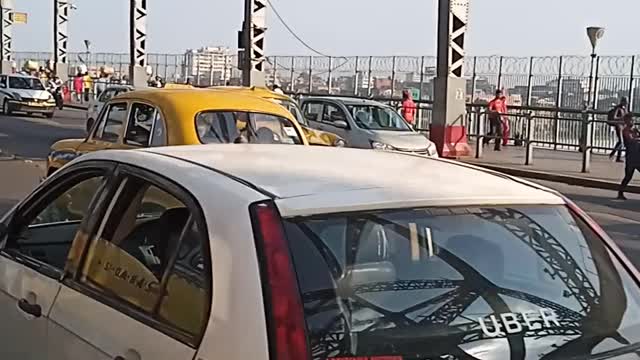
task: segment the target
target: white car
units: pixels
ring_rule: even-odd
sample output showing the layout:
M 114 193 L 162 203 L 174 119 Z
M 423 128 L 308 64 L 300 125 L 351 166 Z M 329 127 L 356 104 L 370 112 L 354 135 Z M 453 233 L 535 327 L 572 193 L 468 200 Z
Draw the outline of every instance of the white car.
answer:
M 45 87 L 39 78 L 27 75 L 15 74 L 9 75 L 0 75 L 0 104 L 2 104 L 2 112 L 6 115 L 10 115 L 14 112 L 24 112 L 28 114 L 39 113 L 44 115 L 49 118 L 53 117 L 56 106 L 55 100 L 53 96 Z
M 87 132 L 90 130 L 94 122 L 97 118 L 105 104 L 114 97 L 122 93 L 132 91 L 135 89 L 131 86 L 125 85 L 109 85 L 96 97 L 91 99 L 88 105 L 86 116 L 87 121 L 86 124 L 86 128 Z
M 453 162 L 400 153 L 330 148 L 247 145 L 210 145 L 110 151 L 85 154 L 53 175 L 3 219 L 0 240 L 0 351 L 3 359 L 181 360 L 354 359 L 569 359 L 606 358 L 636 351 L 640 337 L 640 276 L 622 253 L 591 219 L 559 194 L 527 182 Z

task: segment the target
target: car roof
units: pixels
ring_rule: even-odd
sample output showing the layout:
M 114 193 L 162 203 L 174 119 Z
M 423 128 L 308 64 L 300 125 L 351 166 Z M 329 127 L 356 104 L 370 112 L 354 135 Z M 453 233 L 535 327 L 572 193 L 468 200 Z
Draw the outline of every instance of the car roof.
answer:
M 213 145 L 179 146 L 126 151 L 144 152 L 151 156 L 159 156 L 175 159 L 177 167 L 186 162 L 192 165 L 198 165 L 226 175 L 245 184 L 277 202 L 283 216 L 309 215 L 327 213 L 411 207 L 495 205 L 508 204 L 564 204 L 564 199 L 555 193 L 524 182 L 514 181 L 511 177 L 482 170 L 457 162 L 398 153 L 359 149 L 281 145 L 232 144 L 228 145 Z M 107 160 L 118 160 L 118 150 L 83 155 L 83 159 L 90 160 L 96 156 Z
M 261 87 L 252 87 L 230 86 L 219 86 L 217 87 L 209 87 L 210 90 L 222 91 L 226 91 L 239 93 L 256 96 L 267 99 L 272 99 L 293 101 L 290 97 L 284 94 L 280 94 L 272 91 L 267 88 Z
M 163 89 L 152 89 L 136 90 L 120 94 L 113 99 L 120 100 L 141 100 L 151 102 L 162 108 L 186 114 L 188 118 L 193 118 L 192 114 L 196 114 L 203 111 L 214 110 L 228 110 L 267 113 L 280 116 L 291 120 L 295 120 L 289 111 L 275 103 L 255 96 L 251 96 L 239 93 L 229 92 L 207 91 L 207 89 Z
M 300 102 L 315 101 L 324 101 L 328 100 L 340 103 L 347 105 L 363 105 L 384 106 L 388 106 L 383 103 L 367 99 L 358 98 L 352 97 L 336 97 L 328 96 L 324 97 L 319 97 L 304 97 Z
M 25 74 L 16 73 L 14 74 L 6 74 L 7 76 L 12 77 L 30 78 L 31 79 L 39 79 L 39 78 L 34 76 Z

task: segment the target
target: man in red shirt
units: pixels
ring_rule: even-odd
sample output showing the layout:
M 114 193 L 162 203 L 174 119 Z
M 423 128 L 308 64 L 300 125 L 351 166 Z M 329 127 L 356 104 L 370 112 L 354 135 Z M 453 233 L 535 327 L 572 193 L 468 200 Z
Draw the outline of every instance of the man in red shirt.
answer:
M 495 138 L 495 145 L 494 150 L 499 151 L 501 150 L 501 144 L 506 145 L 509 134 L 508 135 L 509 129 L 506 115 L 507 113 L 507 105 L 506 98 L 503 94 L 502 90 L 497 90 L 495 98 L 489 102 L 488 109 L 488 116 L 490 124 L 490 130 L 486 139 L 485 137 L 485 145 L 490 142 L 491 138 Z
M 415 122 L 415 116 L 417 107 L 414 101 L 413 101 L 411 93 L 407 90 L 403 91 L 402 109 L 401 113 L 404 118 L 407 122 L 413 126 Z

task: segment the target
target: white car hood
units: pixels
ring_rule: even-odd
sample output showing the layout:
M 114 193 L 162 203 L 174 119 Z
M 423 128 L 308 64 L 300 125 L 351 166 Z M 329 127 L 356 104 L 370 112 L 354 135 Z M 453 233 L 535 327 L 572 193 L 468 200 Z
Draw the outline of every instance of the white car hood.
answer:
M 29 98 L 45 100 L 50 99 L 48 98 L 52 95 L 46 90 L 38 90 L 18 89 L 8 89 L 10 90 L 6 90 L 12 94 L 17 94 L 24 98 Z
M 430 140 L 421 133 L 410 131 L 392 131 L 376 130 L 371 132 L 373 132 L 375 140 L 402 150 L 420 150 L 428 148 L 431 144 Z

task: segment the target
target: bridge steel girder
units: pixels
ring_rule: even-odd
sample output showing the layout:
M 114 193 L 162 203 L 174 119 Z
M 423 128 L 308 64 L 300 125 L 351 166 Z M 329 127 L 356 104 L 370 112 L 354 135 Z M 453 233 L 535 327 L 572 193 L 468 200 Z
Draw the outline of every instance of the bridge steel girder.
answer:
M 57 75 L 64 81 L 66 81 L 68 76 L 68 28 L 69 12 L 71 5 L 67 0 L 54 0 L 54 48 L 53 57 L 54 69 Z
M 11 69 L 11 62 L 13 59 L 13 53 L 12 48 L 13 38 L 12 33 L 14 4 L 13 0 L 0 0 L 0 7 L 2 19 L 1 31 L 2 43 L 1 52 L 0 56 L 2 60 L 2 67 L 3 73 L 7 73 L 7 65 L 9 70 Z
M 139 87 L 143 87 L 147 86 L 148 75 L 147 72 L 147 55 L 146 51 L 147 39 L 147 0 L 130 0 L 130 80 L 133 86 Z
M 466 80 L 464 76 L 465 40 L 469 16 L 469 0 L 438 0 L 438 25 L 437 76 L 434 83 L 435 91 L 432 122 L 430 136 L 436 145 L 441 156 L 453 158 L 471 156 L 471 149 L 467 143 L 466 124 Z
M 243 28 L 244 58 L 243 61 L 243 86 L 265 86 L 265 81 L 264 64 L 266 60 L 264 45 L 266 30 L 267 0 L 245 0 L 245 18 Z

